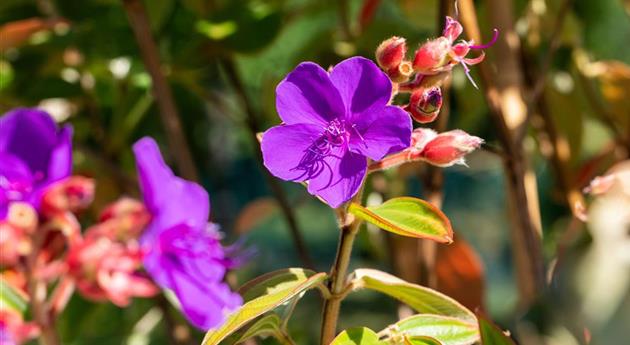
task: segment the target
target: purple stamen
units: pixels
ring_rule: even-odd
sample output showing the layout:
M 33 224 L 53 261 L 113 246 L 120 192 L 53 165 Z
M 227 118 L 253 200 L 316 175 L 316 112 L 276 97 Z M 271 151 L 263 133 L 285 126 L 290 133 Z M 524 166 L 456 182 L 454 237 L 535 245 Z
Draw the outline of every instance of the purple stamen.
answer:
M 499 30 L 495 28 L 494 30 L 493 28 L 493 36 L 491 40 L 491 41 L 486 44 L 478 45 L 470 45 L 469 48 L 472 49 L 478 50 L 481 49 L 486 49 L 490 47 L 495 44 L 498 38 L 499 34 Z

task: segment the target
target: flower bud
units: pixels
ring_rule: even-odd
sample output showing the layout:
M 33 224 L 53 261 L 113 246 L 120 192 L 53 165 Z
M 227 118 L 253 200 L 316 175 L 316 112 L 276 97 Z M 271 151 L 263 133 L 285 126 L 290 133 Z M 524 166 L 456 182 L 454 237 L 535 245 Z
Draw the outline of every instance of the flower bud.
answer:
M 378 47 L 376 51 L 376 58 L 377 62 L 382 69 L 386 71 L 397 69 L 402 62 L 405 56 L 407 49 L 405 40 L 406 39 L 394 36 L 382 42 Z
M 465 165 L 464 156 L 470 153 L 481 146 L 484 140 L 476 136 L 472 136 L 461 130 L 453 130 L 451 131 L 442 133 L 438 135 L 433 139 L 427 143 L 420 155 L 425 160 L 434 165 L 442 167 L 446 167 L 458 164 Z
M 448 63 L 448 54 L 452 45 L 446 37 L 439 37 L 429 41 L 424 44 L 416 51 L 413 63 L 413 67 L 415 71 L 424 74 L 433 74 L 439 71 L 439 69 Z
M 460 36 L 463 31 L 463 27 L 462 26 L 459 22 L 448 16 L 446 18 L 446 23 L 445 27 L 443 31 L 443 36 L 447 38 L 451 43 L 455 41 L 456 38 Z
M 137 200 L 124 197 L 107 206 L 100 216 L 100 224 L 96 226 L 102 229 L 112 238 L 120 240 L 126 240 L 135 238 L 141 233 L 151 220 L 151 216 L 145 207 L 144 204 Z
M 409 103 L 406 109 L 417 122 L 422 123 L 428 123 L 434 121 L 438 114 L 441 108 L 443 100 L 440 87 L 432 87 L 427 89 L 417 89 L 411 94 Z
M 75 212 L 87 208 L 93 200 L 95 187 L 93 179 L 77 176 L 72 176 L 50 186 L 43 195 L 41 208 L 43 215 L 50 216 L 68 211 Z
M 411 138 L 411 149 L 417 152 L 422 152 L 427 144 L 438 136 L 437 132 L 429 128 L 424 128 L 420 127 L 413 130 Z
M 38 225 L 38 216 L 36 210 L 29 204 L 25 202 L 13 202 L 9 204 L 7 216 L 8 223 L 17 228 L 18 228 L 27 233 L 33 233 Z

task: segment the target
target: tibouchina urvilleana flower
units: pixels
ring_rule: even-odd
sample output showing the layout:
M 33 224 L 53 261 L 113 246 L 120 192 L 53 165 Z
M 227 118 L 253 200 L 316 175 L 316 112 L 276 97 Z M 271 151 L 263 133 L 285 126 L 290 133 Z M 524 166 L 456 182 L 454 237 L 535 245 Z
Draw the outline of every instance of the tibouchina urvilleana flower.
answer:
M 338 207 L 356 194 L 366 174 L 367 158 L 378 160 L 391 153 L 401 151 L 409 146 L 412 126 L 410 116 L 399 107 L 389 105 L 392 92 L 391 80 L 371 61 L 361 57 L 354 57 L 343 61 L 327 72 L 315 63 L 305 62 L 297 66 L 276 88 L 276 107 L 283 124 L 267 130 L 263 135 L 262 148 L 265 166 L 277 177 L 288 181 L 307 182 L 309 193 L 318 196 L 332 207 Z
M 3 115 L 0 119 L 0 219 L 5 218 L 9 203 L 15 201 L 21 201 L 26 202 L 38 209 L 43 191 L 54 182 L 62 179 L 70 175 L 72 166 L 72 148 L 71 144 L 72 128 L 68 125 L 60 129 L 46 112 L 37 109 L 17 108 Z
M 136 158 L 141 190 L 146 207 L 152 216 L 152 220 L 140 239 L 141 245 L 148 249 L 144 262 L 146 269 L 158 285 L 174 292 L 180 302 L 182 310 L 190 322 L 200 329 L 207 330 L 220 325 L 228 312 L 240 306 L 242 302 L 241 296 L 232 292 L 227 284 L 223 281 L 226 270 L 233 266 L 233 261 L 229 258 L 221 244 L 216 226 L 208 223 L 210 204 L 207 192 L 198 184 L 176 177 L 163 160 L 158 147 L 152 138 L 143 138 L 135 144 L 133 148 Z

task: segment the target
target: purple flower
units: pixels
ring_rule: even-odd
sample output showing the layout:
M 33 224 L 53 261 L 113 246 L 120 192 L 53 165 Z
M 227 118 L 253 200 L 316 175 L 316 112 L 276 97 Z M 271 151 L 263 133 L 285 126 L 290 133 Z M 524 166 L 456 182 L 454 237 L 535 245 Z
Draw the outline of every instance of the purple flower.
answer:
M 72 167 L 72 128 L 68 125 L 59 129 L 48 113 L 37 109 L 17 108 L 3 115 L 0 119 L 0 219 L 5 218 L 9 202 L 15 201 L 26 201 L 38 209 L 42 192 L 52 183 L 70 175 Z
M 240 306 L 242 302 L 241 297 L 231 291 L 223 279 L 227 269 L 234 265 L 219 240 L 219 234 L 214 225 L 207 222 L 210 208 L 208 193 L 200 186 L 175 176 L 163 160 L 158 147 L 152 138 L 144 138 L 135 143 L 133 149 L 136 157 L 141 189 L 146 206 L 152 216 L 152 220 L 140 239 L 142 245 L 148 249 L 144 262 L 145 267 L 158 285 L 174 291 L 187 318 L 198 328 L 208 330 L 222 323 L 226 313 Z
M 361 57 L 352 57 L 338 64 L 329 73 L 316 64 L 309 62 L 300 63 L 276 88 L 276 107 L 283 124 L 272 128 L 264 133 L 262 142 L 263 162 L 273 175 L 285 180 L 299 182 L 308 181 L 308 192 L 325 200 L 332 207 L 337 207 L 349 200 L 356 194 L 366 174 L 367 158 L 378 160 L 389 154 L 409 147 L 412 127 L 410 118 L 405 111 L 395 106 L 388 105 L 392 92 L 391 80 L 371 61 Z

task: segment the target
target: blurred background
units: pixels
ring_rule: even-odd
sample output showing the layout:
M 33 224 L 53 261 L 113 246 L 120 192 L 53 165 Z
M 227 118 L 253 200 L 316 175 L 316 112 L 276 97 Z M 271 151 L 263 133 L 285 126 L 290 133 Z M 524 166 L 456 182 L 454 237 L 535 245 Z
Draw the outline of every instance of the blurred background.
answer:
M 301 185 L 273 180 L 261 168 L 255 134 L 279 122 L 275 108 L 275 85 L 301 61 L 313 61 L 327 67 L 355 54 L 372 58 L 378 43 L 394 35 L 405 37 L 411 49 L 440 33 L 446 13 L 455 16 L 453 1 L 421 0 L 81 0 L 4 0 L 0 2 L 0 112 L 19 106 L 37 106 L 48 110 L 58 121 L 74 125 L 74 171 L 97 179 L 96 200 L 87 221 L 120 195 L 138 196 L 131 144 L 144 135 L 156 137 L 171 166 L 181 175 L 198 180 L 209 191 L 212 204 L 211 217 L 225 232 L 227 242 L 241 241 L 256 252 L 254 258 L 230 278 L 235 287 L 263 272 L 281 268 L 309 265 L 327 271 L 335 254 L 338 233 L 332 210 L 306 193 Z M 490 0 L 475 2 L 479 30 L 487 42 L 494 27 L 501 29 L 501 41 L 487 51 L 481 76 L 477 65 L 471 75 L 481 84 L 478 90 L 467 80 L 462 68 L 454 68 L 449 88 L 442 129 L 461 129 L 485 139 L 488 145 L 469 157 L 468 165 L 444 169 L 443 174 L 418 163 L 373 176 L 369 183 L 368 204 L 400 194 L 437 199 L 456 230 L 456 245 L 438 249 L 435 263 L 428 265 L 414 240 L 390 237 L 372 228 L 362 231 L 354 253 L 353 267 L 375 267 L 399 274 L 406 279 L 435 286 L 473 308 L 478 307 L 524 344 L 627 344 L 630 340 L 630 188 L 596 197 L 584 196 L 581 191 L 594 177 L 605 173 L 628 157 L 630 148 L 630 2 L 626 0 Z M 203 335 L 188 327 L 176 311 L 156 310 L 154 300 L 136 299 L 128 309 L 89 302 L 75 295 L 58 323 L 64 344 L 167 344 L 169 328 L 175 330 L 180 343 L 198 343 Z M 518 237 L 510 205 L 530 211 L 531 229 L 543 231 L 539 255 L 546 265 L 543 278 L 551 287 L 532 298 L 519 265 Z M 395 301 L 364 291 L 349 297 L 343 306 L 340 328 L 365 325 L 379 330 L 406 313 Z M 298 307 L 290 329 L 299 344 L 316 344 L 320 298 L 313 292 Z M 528 206 L 513 199 L 511 160 L 522 162 Z M 523 114 L 514 147 L 506 146 L 504 124 L 519 120 L 514 112 Z M 471 13 L 470 1 L 458 1 L 467 39 L 474 34 L 465 16 Z M 299 252 L 291 234 L 296 230 L 303 234 L 305 247 Z M 494 87 L 500 94 L 496 106 L 489 91 Z

